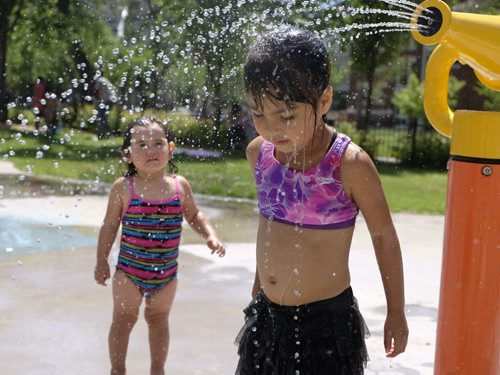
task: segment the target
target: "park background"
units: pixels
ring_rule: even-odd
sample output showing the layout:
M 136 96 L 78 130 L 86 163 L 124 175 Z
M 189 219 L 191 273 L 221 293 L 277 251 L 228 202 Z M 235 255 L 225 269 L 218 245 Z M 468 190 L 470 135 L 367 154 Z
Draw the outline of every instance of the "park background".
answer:
M 53 175 L 84 180 L 110 182 L 123 171 L 118 163 L 118 140 L 104 140 L 97 143 L 87 136 L 96 132 L 97 113 L 94 94 L 97 76 L 103 73 L 115 88 L 117 99 L 108 116 L 113 135 L 117 135 L 134 118 L 144 115 L 154 115 L 169 122 L 180 148 L 212 150 L 222 152 L 222 158 L 208 159 L 214 169 L 197 187 L 200 193 L 255 198 L 255 192 L 241 162 L 241 153 L 231 148 L 228 138 L 228 112 L 233 104 L 246 102 L 241 75 L 246 49 L 258 33 L 281 23 L 290 23 L 316 31 L 330 50 L 333 64 L 332 84 L 335 92 L 334 102 L 328 117 L 339 131 L 345 132 L 379 162 L 382 174 L 393 175 L 418 174 L 419 170 L 446 171 L 449 141 L 432 130 L 422 109 L 422 81 L 425 75 L 425 63 L 432 49 L 416 43 L 408 30 L 409 17 L 400 15 L 410 7 L 391 1 L 297 1 L 211 0 L 193 1 L 127 0 L 115 1 L 55 0 L 39 2 L 9 0 L 1 3 L 0 16 L 0 156 L 32 175 Z M 475 78 L 472 70 L 457 63 L 453 70 L 450 85 L 450 105 L 461 109 L 496 110 L 500 107 L 500 95 L 492 90 L 484 90 Z M 48 139 L 27 134 L 37 117 L 33 110 L 33 89 L 36 79 L 41 76 L 47 80 L 47 93 L 58 99 L 59 134 Z M 447 1 L 454 10 L 481 13 L 498 13 L 499 4 L 493 0 Z M 213 154 L 202 153 L 179 160 L 181 171 L 189 177 L 203 175 L 204 158 Z M 221 189 L 216 188 L 224 178 L 213 177 L 225 170 L 234 177 Z M 443 203 L 424 212 L 443 212 Z M 394 206 L 395 210 L 412 210 L 410 206 Z

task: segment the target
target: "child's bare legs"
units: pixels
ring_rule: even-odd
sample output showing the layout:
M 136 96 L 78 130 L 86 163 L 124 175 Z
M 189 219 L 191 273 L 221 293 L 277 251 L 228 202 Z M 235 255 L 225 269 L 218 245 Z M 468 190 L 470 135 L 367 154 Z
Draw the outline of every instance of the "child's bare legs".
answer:
M 151 358 L 151 375 L 163 375 L 165 363 L 167 358 L 169 343 L 169 329 L 168 318 L 175 295 L 177 284 L 177 279 L 172 281 L 155 293 L 150 297 L 146 298 L 146 305 L 144 313 L 149 329 L 149 339 Z
M 111 375 L 122 375 L 126 374 L 126 369 L 125 365 L 130 333 L 138 318 L 139 309 L 142 299 L 142 294 L 134 283 L 126 276 L 122 272 L 118 271 L 114 275 L 112 284 L 114 305 L 113 312 L 113 321 L 110 329 L 108 341 L 111 364 Z

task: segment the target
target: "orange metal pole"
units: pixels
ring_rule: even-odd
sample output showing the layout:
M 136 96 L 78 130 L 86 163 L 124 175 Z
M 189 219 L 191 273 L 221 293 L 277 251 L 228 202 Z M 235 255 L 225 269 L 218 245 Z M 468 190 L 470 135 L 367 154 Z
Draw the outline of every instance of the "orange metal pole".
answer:
M 500 374 L 500 190 L 500 160 L 489 160 L 490 164 L 477 162 L 450 160 L 441 283 L 441 289 L 438 318 L 435 366 L 434 373 L 438 375 L 458 374 L 475 375 Z
M 437 0 L 425 0 L 414 12 L 412 23 L 415 27 L 413 35 L 418 42 L 427 45 L 437 44 L 427 63 L 424 91 L 424 108 L 429 121 L 439 133 L 451 138 L 451 156 L 446 209 L 443 258 L 434 373 L 438 375 L 460 374 L 467 375 L 500 375 L 500 112 L 474 111 L 451 111 L 448 101 L 448 81 L 453 64 L 458 61 L 471 67 L 480 81 L 490 89 L 500 91 L 500 16 L 452 12 L 444 1 Z

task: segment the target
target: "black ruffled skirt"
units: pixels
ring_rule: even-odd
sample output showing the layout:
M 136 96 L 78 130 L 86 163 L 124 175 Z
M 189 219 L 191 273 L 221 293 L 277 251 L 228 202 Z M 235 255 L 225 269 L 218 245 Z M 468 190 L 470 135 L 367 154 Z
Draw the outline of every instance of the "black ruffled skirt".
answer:
M 240 358 L 236 372 L 237 375 L 257 374 L 262 375 L 335 375 L 362 374 L 369 358 L 364 339 L 370 334 L 360 313 L 351 288 L 347 288 L 342 294 L 330 299 L 297 306 L 281 306 L 270 301 L 261 290 L 257 296 L 244 310 L 246 322 L 236 338 Z

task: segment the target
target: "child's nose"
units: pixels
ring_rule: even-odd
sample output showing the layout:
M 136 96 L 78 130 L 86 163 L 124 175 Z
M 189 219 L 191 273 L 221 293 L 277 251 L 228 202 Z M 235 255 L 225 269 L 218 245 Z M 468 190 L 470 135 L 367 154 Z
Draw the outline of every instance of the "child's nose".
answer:
M 273 126 L 272 131 L 272 135 L 275 137 L 280 137 L 284 136 L 287 132 L 287 131 L 286 127 L 280 126 Z

